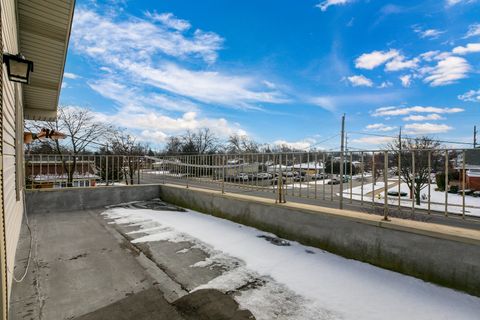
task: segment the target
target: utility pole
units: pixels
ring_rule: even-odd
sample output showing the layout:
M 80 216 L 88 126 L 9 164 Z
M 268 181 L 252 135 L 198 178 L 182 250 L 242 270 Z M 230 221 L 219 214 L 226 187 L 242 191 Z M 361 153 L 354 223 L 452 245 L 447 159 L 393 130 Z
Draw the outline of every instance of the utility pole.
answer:
M 344 153 L 345 133 L 345 114 L 343 114 L 342 119 L 341 136 L 340 165 L 340 192 L 339 209 L 343 209 L 343 178 L 344 170 L 343 166 L 344 160 Z
M 348 153 L 348 133 L 345 133 L 345 157 Z M 344 172 L 346 176 L 347 174 L 347 160 L 345 160 L 344 165 Z
M 473 138 L 473 147 L 476 148 L 477 142 L 477 134 L 478 132 L 476 128 L 476 124 L 474 127 Z

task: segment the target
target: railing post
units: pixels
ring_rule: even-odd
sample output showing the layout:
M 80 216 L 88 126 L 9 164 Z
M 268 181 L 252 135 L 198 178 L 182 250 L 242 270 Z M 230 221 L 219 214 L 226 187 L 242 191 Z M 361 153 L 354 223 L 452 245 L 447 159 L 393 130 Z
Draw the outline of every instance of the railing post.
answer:
M 466 172 L 466 154 L 465 150 L 463 150 L 463 154 L 462 171 L 462 218 L 465 219 L 465 194 L 466 176 L 465 178 Z
M 334 171 L 333 169 L 334 163 L 333 154 L 330 155 L 331 159 L 330 158 L 331 166 L 331 171 L 330 188 L 330 201 L 334 202 L 333 201 L 333 181 L 332 183 Z
M 350 179 L 349 183 L 350 193 L 350 199 L 349 203 L 352 204 L 353 202 L 353 163 L 352 165 L 353 159 L 353 152 L 350 152 L 350 173 L 349 175 Z
M 189 170 L 190 172 L 189 165 L 189 157 L 188 155 L 184 157 L 185 165 L 186 181 L 186 188 L 189 188 Z
M 280 152 L 279 156 L 280 174 L 278 181 L 277 179 L 278 191 L 278 196 L 276 200 L 276 203 L 284 203 L 283 196 L 282 198 L 283 183 L 283 179 L 282 160 L 282 156 Z
M 388 151 L 384 151 L 384 168 L 383 172 L 384 178 L 384 215 L 383 220 L 387 221 L 389 220 L 388 217 Z
M 398 153 L 398 165 L 397 169 L 398 179 L 398 209 L 401 213 L 401 167 L 402 163 L 401 159 L 402 155 L 401 146 L 401 142 L 400 140 L 400 145 Z
M 428 154 L 428 202 L 427 206 L 428 206 L 427 210 L 427 214 L 431 215 L 431 171 L 432 173 L 431 166 L 431 152 L 429 149 Z
M 364 154 L 362 150 L 361 155 L 361 204 L 363 207 L 364 197 Z
M 223 155 L 222 167 L 222 179 L 221 190 L 223 195 L 225 192 L 225 187 L 226 171 L 226 167 L 225 169 L 226 163 L 226 157 L 227 156 Z
M 322 153 L 322 200 L 326 200 L 325 191 L 325 184 L 326 166 L 326 154 L 324 150 Z
M 140 157 L 137 157 L 137 184 L 140 184 Z
M 448 216 L 448 193 L 449 185 L 448 187 L 449 181 L 448 175 L 449 173 L 449 167 L 448 169 L 449 163 L 449 157 L 448 150 L 445 150 L 445 200 L 444 215 L 447 216 Z
M 314 194 L 314 198 L 317 199 L 317 188 L 318 172 L 318 152 L 315 152 L 315 177 L 314 188 L 315 186 Z
M 416 191 L 416 177 L 415 158 L 415 152 L 416 151 L 412 150 L 412 173 L 413 177 L 411 190 L 412 194 L 412 213 L 413 215 L 415 211 Z
M 372 207 L 375 208 L 375 192 L 376 179 L 375 156 L 375 152 L 372 152 Z
M 108 156 L 109 155 L 105 155 L 106 161 L 106 170 L 105 168 L 106 176 L 106 184 L 108 187 L 109 183 L 108 176 L 109 171 Z M 83 161 L 82 163 L 82 170 L 83 168 Z

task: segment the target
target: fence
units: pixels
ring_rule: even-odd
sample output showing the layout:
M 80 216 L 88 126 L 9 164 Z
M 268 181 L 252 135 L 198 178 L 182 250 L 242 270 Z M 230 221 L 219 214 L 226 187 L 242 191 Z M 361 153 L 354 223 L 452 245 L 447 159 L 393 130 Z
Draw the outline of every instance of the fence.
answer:
M 326 205 L 333 205 L 343 209 L 345 205 L 355 209 L 366 208 L 376 211 L 381 210 L 386 220 L 389 215 L 424 213 L 428 216 L 432 213 L 465 217 L 480 217 L 480 149 L 418 149 L 414 150 L 372 150 L 340 152 L 336 151 L 242 154 L 185 155 L 161 156 L 87 155 L 27 155 L 26 160 L 26 188 L 92 187 L 99 185 L 108 185 L 151 183 L 173 183 L 183 185 L 217 189 L 223 192 L 247 192 L 272 197 L 278 202 L 284 202 L 286 198 L 306 199 Z

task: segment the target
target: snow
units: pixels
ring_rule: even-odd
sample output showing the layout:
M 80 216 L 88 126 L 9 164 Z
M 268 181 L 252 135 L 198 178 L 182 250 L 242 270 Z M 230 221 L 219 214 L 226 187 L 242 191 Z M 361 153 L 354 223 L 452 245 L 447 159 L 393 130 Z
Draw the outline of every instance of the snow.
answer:
M 432 183 L 430 188 L 431 210 L 434 211 L 444 212 L 445 208 L 445 192 L 441 191 L 435 191 L 438 185 Z M 466 195 L 465 198 L 465 215 L 480 216 L 480 198 Z M 462 210 L 463 196 L 458 194 L 454 194 L 448 193 L 448 213 L 462 214 Z M 428 187 L 425 187 L 421 192 L 421 205 L 415 204 L 415 208 L 428 209 L 428 201 L 423 199 L 428 199 Z M 364 200 L 371 200 L 371 194 L 367 196 L 367 193 L 372 192 L 372 183 L 365 183 L 363 192 Z M 361 186 L 352 188 L 352 198 L 356 200 L 361 200 Z M 401 197 L 401 206 L 411 208 L 412 206 L 412 199 L 408 196 L 404 197 Z M 389 191 L 398 191 L 398 179 L 392 179 L 388 181 L 389 185 L 395 185 L 387 190 Z M 375 202 L 384 203 L 385 192 L 383 191 L 378 193 L 381 197 L 375 196 Z M 409 196 L 410 192 L 407 183 L 401 183 L 400 192 L 406 192 Z M 398 204 L 398 196 L 388 196 L 390 204 Z M 377 182 L 375 186 L 375 190 L 383 189 L 384 185 L 383 182 Z M 350 198 L 350 189 L 344 190 L 344 198 Z
M 290 246 L 276 246 L 257 235 L 273 235 L 229 221 L 191 211 L 181 212 L 115 208 L 105 212 L 106 217 L 114 219 L 114 223 L 127 223 L 139 226 L 146 235 L 134 240 L 134 242 L 143 242 L 164 240 L 176 242 L 183 241 L 192 242 L 209 253 L 210 257 L 192 268 L 216 263 L 231 264 L 222 275 L 197 289 L 209 287 L 225 291 L 234 290 L 247 281 L 255 280 L 260 284 L 235 296 L 242 308 L 248 308 L 258 320 L 281 319 L 407 319 L 479 319 L 480 309 L 480 299 L 466 294 L 353 260 L 346 259 L 315 248 L 304 246 L 292 241 Z M 233 263 L 240 260 L 241 264 Z

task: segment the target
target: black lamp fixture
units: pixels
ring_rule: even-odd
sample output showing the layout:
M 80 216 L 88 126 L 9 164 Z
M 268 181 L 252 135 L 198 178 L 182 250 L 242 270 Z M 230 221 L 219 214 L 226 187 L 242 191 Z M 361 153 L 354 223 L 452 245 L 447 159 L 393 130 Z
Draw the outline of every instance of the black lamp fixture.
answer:
M 10 81 L 28 84 L 30 76 L 30 72 L 33 72 L 33 62 L 25 59 L 25 57 L 19 53 L 19 54 L 15 55 L 4 53 L 3 56 L 3 60 L 7 67 L 7 71 L 8 77 Z

